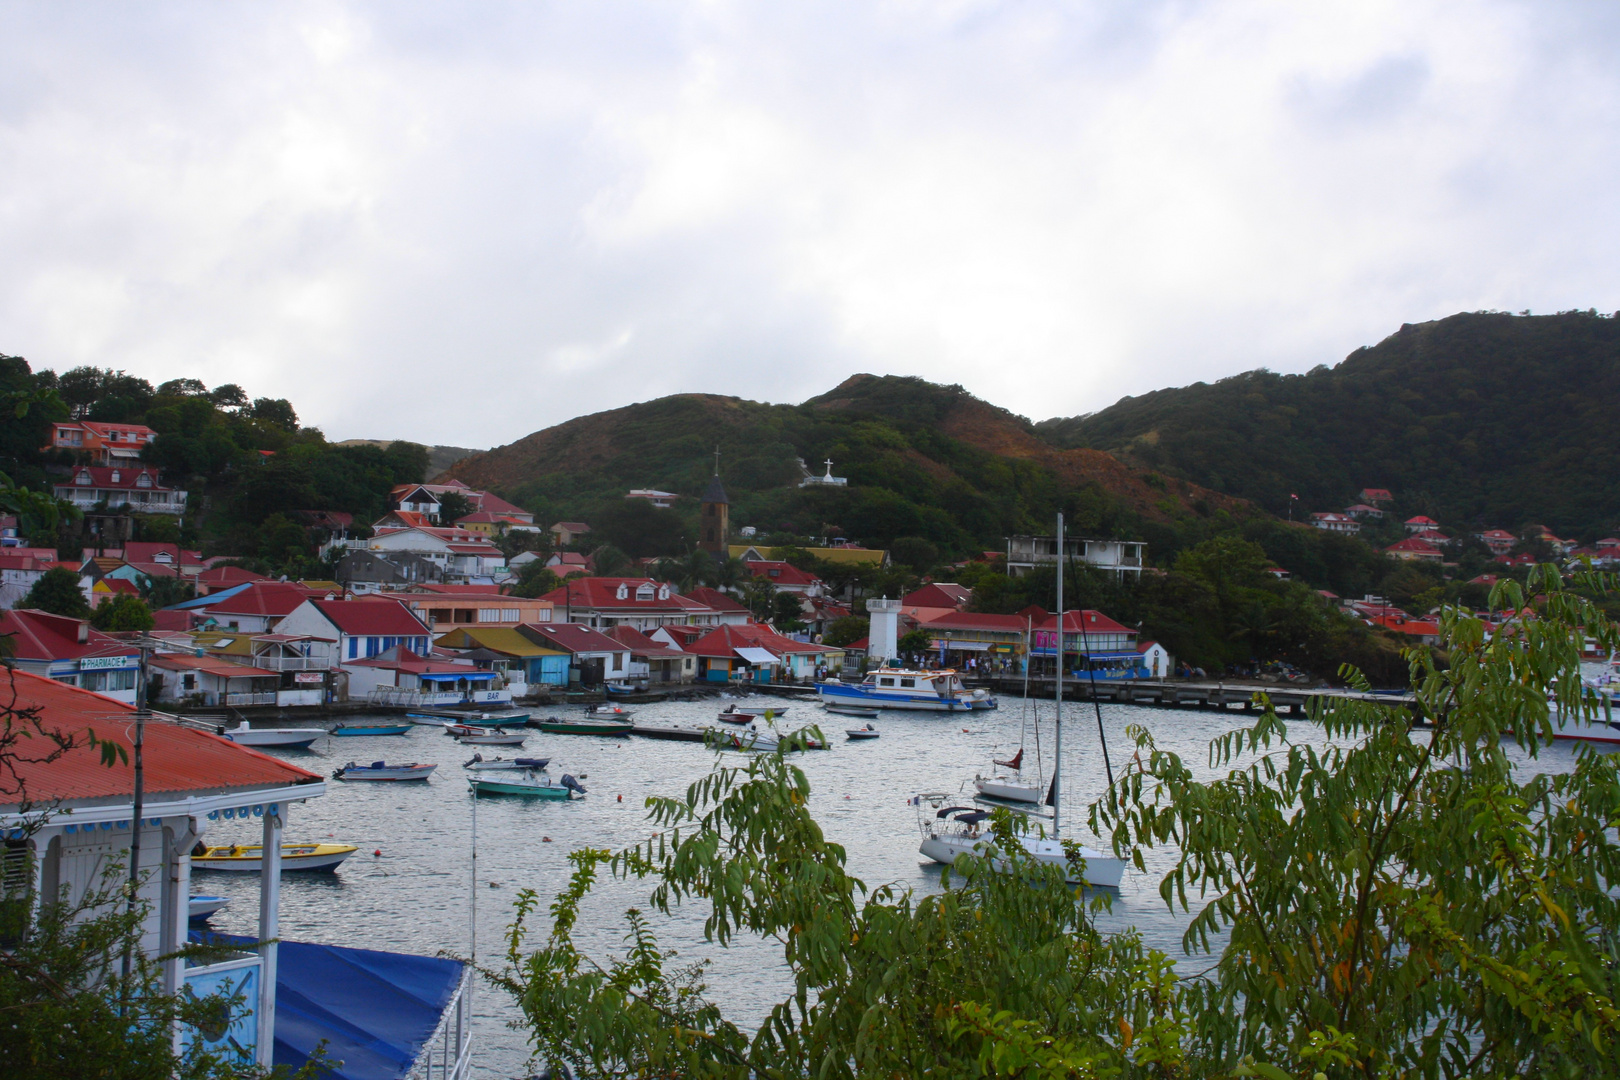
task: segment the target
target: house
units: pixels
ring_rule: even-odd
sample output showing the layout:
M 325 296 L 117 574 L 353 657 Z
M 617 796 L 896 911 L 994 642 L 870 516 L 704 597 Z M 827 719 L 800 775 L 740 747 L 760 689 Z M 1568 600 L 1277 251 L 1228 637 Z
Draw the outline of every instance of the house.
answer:
M 1362 523 L 1350 515 L 1327 512 L 1320 512 L 1310 514 L 1310 522 L 1313 527 L 1321 530 L 1350 535 L 1354 535 L 1360 532 Z
M 191 579 L 199 596 L 205 596 L 223 591 L 237 586 L 254 582 L 271 580 L 266 576 L 237 566 L 215 566 L 199 572 Z
M 769 581 L 780 591 L 790 592 L 802 596 L 820 596 L 826 591 L 821 579 L 784 561 L 750 560 L 746 565 L 753 577 Z
M 1095 610 L 1087 609 L 1064 612 L 1062 626 L 1062 670 L 1092 675 L 1100 679 L 1145 677 L 1141 654 L 1137 650 L 1138 632 Z M 1059 630 L 1056 615 L 1049 615 L 1033 624 L 1030 650 L 1031 666 L 1048 676 L 1053 673 L 1058 643 Z
M 1443 553 L 1428 541 L 1415 537 L 1408 538 L 1384 548 L 1385 553 L 1399 559 L 1408 560 L 1442 561 Z
M 1413 534 L 1433 530 L 1438 530 L 1440 524 L 1433 519 L 1423 515 L 1419 515 L 1408 519 L 1403 523 L 1406 531 Z
M 1394 501 L 1390 491 L 1386 489 L 1367 488 L 1361 490 L 1358 496 L 1360 502 L 1377 506 Z
M 1402 611 L 1373 617 L 1366 620 L 1372 625 L 1382 627 L 1415 639 L 1417 644 L 1432 645 L 1439 643 L 1440 629 L 1438 623 L 1432 620 L 1411 618 Z
M 162 486 L 155 469 L 125 466 L 103 467 L 81 466 L 72 471 L 67 482 L 54 485 L 53 492 L 56 498 L 69 502 L 82 511 L 92 510 L 104 503 L 109 510 L 127 509 L 139 513 L 179 515 L 185 513 L 187 492 Z
M 628 500 L 640 499 L 646 501 L 656 508 L 662 509 L 672 507 L 678 496 L 674 493 L 666 492 L 654 489 L 631 489 L 624 498 Z
M 970 613 L 952 610 L 919 622 L 918 628 L 929 635 L 942 664 L 960 669 L 1012 665 L 1021 669 L 1028 637 L 1032 630 L 1031 620 L 1021 615 L 1009 615 Z
M 1466 584 L 1482 586 L 1488 588 L 1493 587 L 1500 579 L 1499 575 L 1493 574 L 1481 574 L 1469 580 Z
M 342 661 L 342 666 L 348 677 L 348 694 L 351 700 L 363 699 L 386 704 L 432 706 L 456 705 L 470 702 L 482 704 L 506 704 L 511 702 L 511 690 L 497 684 L 503 682 L 499 673 L 491 668 L 480 668 L 473 660 L 435 657 L 420 654 L 404 645 L 395 645 L 375 657 Z
M 1474 534 L 1476 539 L 1480 540 L 1494 555 L 1506 555 L 1518 542 L 1518 538 L 1513 534 L 1501 529 L 1492 529 Z
M 104 603 L 120 595 L 132 596 L 138 599 L 141 591 L 131 582 L 120 578 L 107 577 L 95 582 L 90 587 L 88 600 L 93 611 Z
M 1081 563 L 1122 577 L 1128 574 L 1139 578 L 1144 564 L 1145 542 L 1067 537 L 1064 542 L 1065 558 L 1072 563 Z M 1021 577 L 1039 566 L 1053 566 L 1059 561 L 1056 536 L 1013 536 L 1007 538 L 1006 571 L 1009 576 Z
M 271 633 L 258 634 L 216 630 L 199 630 L 188 634 L 179 651 L 202 650 L 207 656 L 276 673 L 279 678 L 274 704 L 280 707 L 321 705 L 327 701 L 335 683 L 333 678 L 339 666 L 335 640 L 320 637 Z
M 1358 503 L 1344 509 L 1344 514 L 1358 520 L 1381 520 L 1384 516 L 1384 511 L 1367 503 Z
M 414 592 L 394 595 L 404 603 L 436 633 L 443 633 L 456 626 L 515 627 L 523 623 L 548 623 L 553 621 L 553 604 L 547 600 L 513 597 L 485 589 L 481 592 L 423 593 Z
M 928 584 L 914 591 L 901 599 L 901 611 L 923 623 L 947 614 L 952 614 L 963 610 L 971 599 L 972 590 L 959 584 L 946 582 Z
M 554 542 L 559 548 L 576 543 L 591 532 L 590 526 L 584 522 L 566 521 L 559 521 L 550 526 L 548 530 L 554 538 Z
M 1165 647 L 1154 641 L 1138 642 L 1137 649 L 1142 658 L 1142 667 L 1146 669 L 1148 678 L 1167 678 L 1174 669 L 1173 660 Z
M 606 635 L 630 649 L 629 678 L 644 680 L 650 683 L 690 683 L 696 678 L 696 657 L 666 642 L 654 640 L 634 628 L 622 625 L 605 631 Z
M 581 575 L 589 575 L 593 569 L 593 562 L 590 556 L 574 552 L 556 552 L 546 560 L 546 567 L 561 579 Z
M 29 609 L 0 612 L 0 635 L 9 636 L 12 650 L 10 664 L 18 671 L 31 673 L 117 701 L 134 705 L 139 677 L 139 650 L 133 645 L 90 627 L 88 621 Z
M 0 550 L 0 585 L 14 585 L 22 593 L 26 593 L 46 572 L 57 564 L 53 558 L 49 560 L 29 555 L 12 554 L 9 550 Z
M 1451 538 L 1436 529 L 1425 529 L 1425 530 L 1412 534 L 1415 538 L 1423 540 L 1434 545 L 1439 546 L 1451 543 Z
M 353 514 L 347 512 L 324 510 L 299 510 L 292 515 L 309 527 L 321 529 L 330 534 L 338 535 L 345 534 L 353 528 Z
M 149 670 L 158 687 L 156 702 L 192 704 L 211 707 L 275 706 L 282 677 L 277 672 L 229 661 L 219 657 L 158 653 L 149 659 Z
M 525 696 L 528 686 L 567 686 L 570 653 L 536 644 L 513 627 L 462 626 L 442 635 L 435 641 L 435 649 L 441 652 L 478 652 L 498 654 L 507 659 L 495 662 L 497 670 L 504 666 L 509 686 L 515 696 Z
M 839 619 L 851 616 L 854 612 L 851 606 L 825 597 L 807 598 L 801 606 L 800 619 L 806 623 L 813 640 L 819 641 L 831 624 Z
M 336 641 L 338 661 L 373 658 L 401 645 L 420 655 L 428 654 L 432 631 L 399 600 L 382 597 L 337 599 L 309 598 L 280 621 L 276 629 L 279 634 L 328 639 Z
M 0 547 L 11 547 L 16 546 L 21 542 L 18 535 L 19 525 L 16 515 L 0 515 Z
M 196 573 L 202 571 L 207 564 L 200 552 L 184 549 L 178 545 L 162 542 L 126 541 L 116 555 L 127 562 L 137 564 L 149 563 L 175 567 L 184 572 Z
M 577 681 L 586 686 L 598 686 L 608 679 L 623 679 L 628 677 L 630 662 L 630 650 L 619 641 L 587 626 L 571 623 L 551 623 L 547 624 L 527 624 L 517 628 L 519 633 L 534 643 L 569 654 L 569 683 Z
M 647 633 L 647 637 L 655 642 L 667 644 L 685 651 L 695 642 L 708 634 L 716 624 L 690 625 L 667 624 Z
M 130 465 L 136 463 L 144 450 L 156 437 L 157 433 L 151 428 L 136 424 L 93 421 L 86 420 L 74 422 L 59 422 L 52 425 L 51 444 L 42 450 L 65 450 L 89 455 L 91 464 L 98 466 Z
M 446 581 L 465 581 L 475 578 L 488 578 L 505 568 L 505 554 L 486 537 L 462 529 L 425 526 L 396 526 L 380 523 L 373 536 L 366 544 L 366 550 L 385 553 L 404 552 L 414 554 L 438 564 Z
M 708 587 L 697 587 L 682 594 L 685 599 L 699 606 L 700 610 L 695 610 L 691 620 L 696 626 L 739 625 L 754 622 L 753 613 L 735 598 L 719 590 Z
M 808 548 L 804 549 L 821 561 L 851 565 L 860 565 L 880 569 L 888 565 L 889 559 L 887 550 L 870 549 L 851 544 L 847 545 Z M 741 559 L 746 562 L 763 561 L 777 561 L 776 556 L 777 549 L 766 546 L 742 545 L 729 545 L 726 549 L 730 557 Z
M 628 625 L 644 632 L 667 623 L 686 623 L 707 610 L 703 605 L 679 595 L 672 585 L 649 578 L 613 577 L 581 577 L 569 580 L 541 598 L 563 614 L 564 621 L 605 629 L 620 625 Z
M 841 669 L 844 655 L 843 650 L 791 640 L 759 624 L 719 626 L 690 645 L 686 650 L 698 658 L 698 679 L 711 682 L 769 682 L 815 678 L 817 667 L 825 665 L 827 670 Z
M 488 492 L 474 489 L 459 480 L 452 480 L 444 484 L 404 484 L 395 486 L 389 493 L 390 510 L 421 516 L 425 524 L 440 525 L 447 524 L 441 520 L 442 498 L 449 494 L 455 494 L 464 500 L 475 513 L 480 512 L 512 518 L 515 525 L 533 527 L 533 514 Z
M 280 621 L 313 596 L 321 595 L 294 583 L 265 580 L 250 582 L 246 588 L 222 596 L 213 602 L 197 606 L 195 610 L 222 627 L 249 633 L 263 633 L 274 629 Z
M 336 565 L 334 572 L 338 582 L 352 591 L 360 593 L 373 593 L 421 583 L 442 581 L 444 574 L 444 564 L 408 551 L 384 551 L 354 550 L 343 556 Z
M 533 532 L 539 533 L 538 527 L 527 521 L 515 516 L 487 511 L 476 511 L 456 519 L 453 523 L 455 527 L 489 537 L 500 537 L 511 531 Z

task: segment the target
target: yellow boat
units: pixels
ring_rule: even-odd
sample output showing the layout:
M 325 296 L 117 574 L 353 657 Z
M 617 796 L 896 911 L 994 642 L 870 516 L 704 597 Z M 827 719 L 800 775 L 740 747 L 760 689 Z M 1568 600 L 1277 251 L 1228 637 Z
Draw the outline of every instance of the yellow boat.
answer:
M 332 871 L 357 850 L 357 846 L 331 843 L 282 844 L 281 862 L 283 871 Z M 262 845 L 232 845 L 210 846 L 199 843 L 192 853 L 192 866 L 196 868 L 242 872 L 258 872 L 261 868 Z

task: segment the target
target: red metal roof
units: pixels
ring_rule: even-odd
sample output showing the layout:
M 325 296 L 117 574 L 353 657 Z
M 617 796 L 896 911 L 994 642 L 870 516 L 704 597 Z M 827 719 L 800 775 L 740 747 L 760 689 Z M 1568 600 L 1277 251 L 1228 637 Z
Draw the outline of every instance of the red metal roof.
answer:
M 627 647 L 620 642 L 592 628 L 578 624 L 566 623 L 536 624 L 537 623 L 521 624 L 517 629 L 531 640 L 539 644 L 573 653 L 624 652 Z
M 759 624 L 725 625 L 715 628 L 702 638 L 685 648 L 688 653 L 714 658 L 731 658 L 737 648 L 760 648 L 780 656 L 792 653 L 817 653 L 842 651 L 833 648 L 797 641 L 783 636 Z
M 1135 635 L 1137 631 L 1113 620 L 1100 612 L 1090 609 L 1065 611 L 1063 627 L 1065 633 L 1120 633 Z M 1037 621 L 1032 629 L 1052 631 L 1056 628 L 1056 616 L 1049 615 L 1042 621 Z
M 671 658 L 686 655 L 683 651 L 654 640 L 632 627 L 621 626 L 607 630 L 606 635 L 612 638 L 631 650 L 633 656 L 664 658 Z
M 733 597 L 716 589 L 705 587 L 698 587 L 683 594 L 687 599 L 717 612 L 752 614 L 750 610 Z
M 673 611 L 678 613 L 699 612 L 704 606 L 677 593 L 672 586 L 646 578 L 622 577 L 586 577 L 571 581 L 567 586 L 555 589 L 541 597 L 559 608 L 571 607 L 598 610 Z M 644 599 L 638 598 L 638 590 L 649 586 L 652 594 Z M 617 595 L 622 584 L 626 596 L 621 599 Z
M 430 633 L 429 628 L 400 601 L 386 598 L 365 601 L 343 600 L 308 600 L 310 604 L 343 633 L 351 635 L 404 636 L 417 636 Z
M 107 634 L 90 627 L 87 621 L 30 609 L 0 612 L 0 634 L 13 635 L 14 654 L 18 659 L 39 660 L 65 660 L 91 656 L 114 655 L 138 655 L 137 649 Z
M 166 492 L 174 490 L 160 485 L 158 473 L 155 469 L 125 466 L 102 467 L 82 466 L 74 470 L 72 477 L 68 482 L 55 484 L 56 491 L 71 490 L 76 487 L 90 489 L 98 488 L 120 490 L 145 490 L 157 492 Z M 82 475 L 89 475 L 90 483 L 80 484 L 75 481 Z M 138 485 L 138 479 L 144 475 L 149 482 L 145 485 Z M 118 480 L 112 479 L 116 472 Z
M 320 782 L 320 775 L 217 736 L 162 720 L 146 724 L 143 749 L 144 787 L 148 797 L 212 794 L 241 789 L 262 789 Z M 15 805 L 22 794 L 35 803 L 87 801 L 114 803 L 133 798 L 133 765 L 126 762 L 104 767 L 99 750 L 82 745 L 50 763 L 16 762 L 16 778 L 0 771 L 0 803 Z M 89 730 L 99 739 L 131 748 L 134 708 L 99 695 L 23 671 L 0 672 L 0 685 L 8 695 L 14 687 L 19 708 L 40 707 L 44 728 L 67 734 Z
M 397 647 L 388 651 L 395 653 L 394 657 L 381 656 L 364 660 L 345 661 L 344 666 L 365 666 L 417 674 L 427 674 L 448 673 L 455 674 L 476 673 L 479 669 L 470 664 L 431 659 L 404 647 Z
M 784 561 L 759 560 L 747 562 L 747 567 L 755 578 L 763 578 L 777 584 L 786 584 L 807 586 L 820 580 L 815 576 Z
M 902 605 L 917 607 L 960 608 L 969 602 L 973 591 L 965 586 L 950 582 L 937 582 L 925 586 L 902 598 Z
M 1440 551 L 1427 541 L 1416 537 L 1411 537 L 1388 546 L 1384 550 L 1388 552 L 1407 552 L 1440 555 Z
M 1001 615 L 958 612 L 941 616 L 921 624 L 919 630 L 945 629 L 978 630 L 1006 633 L 1024 633 L 1029 622 L 1021 615 Z
M 309 599 L 326 595 L 325 593 L 288 582 L 270 581 L 256 581 L 241 591 L 205 608 L 212 615 L 248 615 L 275 618 L 284 617 Z
M 181 654 L 156 654 L 150 660 L 151 666 L 174 670 L 196 671 L 221 677 L 230 678 L 261 677 L 279 678 L 279 673 L 210 657 Z

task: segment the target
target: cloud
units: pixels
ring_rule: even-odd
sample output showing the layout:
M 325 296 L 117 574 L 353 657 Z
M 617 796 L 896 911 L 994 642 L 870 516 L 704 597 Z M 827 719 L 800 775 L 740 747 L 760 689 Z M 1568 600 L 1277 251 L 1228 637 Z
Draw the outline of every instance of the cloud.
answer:
M 330 433 L 484 446 L 587 412 L 683 390 L 799 401 L 862 369 L 951 381 L 1032 417 L 1096 410 L 1122 395 L 1248 369 L 1307 370 L 1410 322 L 1468 309 L 1620 308 L 1611 177 L 1620 158 L 1620 76 L 1610 61 L 1620 29 L 1607 6 L 1543 3 L 948 3 L 711 3 L 146 5 L 0 5 L 0 247 L 0 348 L 57 370 L 88 362 L 161 378 L 185 375 L 287 398 Z

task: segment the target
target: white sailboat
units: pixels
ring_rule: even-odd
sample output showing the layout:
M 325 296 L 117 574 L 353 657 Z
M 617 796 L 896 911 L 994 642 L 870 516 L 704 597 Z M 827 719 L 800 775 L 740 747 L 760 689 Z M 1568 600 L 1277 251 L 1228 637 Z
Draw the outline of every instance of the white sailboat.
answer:
M 1038 804 L 1042 801 L 1043 792 L 1038 769 L 1034 782 L 1027 782 L 1022 775 L 1022 767 L 1025 750 L 1024 744 L 1029 722 L 1028 667 L 1030 632 L 1026 625 L 1026 638 L 1024 684 L 1025 715 L 1018 752 L 1009 760 L 992 760 L 992 764 L 1015 772 L 1015 776 L 994 775 L 987 777 L 976 775 L 974 779 L 975 787 L 981 796 L 1008 802 Z
M 1107 852 L 1084 846 L 1077 848 L 1085 867 L 1072 863 L 1061 839 L 1062 711 L 1063 689 L 1063 560 L 1057 562 L 1056 731 L 1055 760 L 1051 794 L 1053 817 L 1051 836 L 1041 834 L 1021 836 L 1022 847 L 1038 862 L 1062 868 L 1069 883 L 1093 886 L 1119 887 L 1125 868 L 1125 861 Z M 990 813 L 976 807 L 940 806 L 946 796 L 922 795 L 915 800 L 917 806 L 935 810 L 931 818 L 920 808 L 919 823 L 923 837 L 919 852 L 937 863 L 950 864 L 962 853 L 987 853 L 990 840 L 981 827 Z M 1063 552 L 1063 517 L 1057 516 L 1057 551 Z

